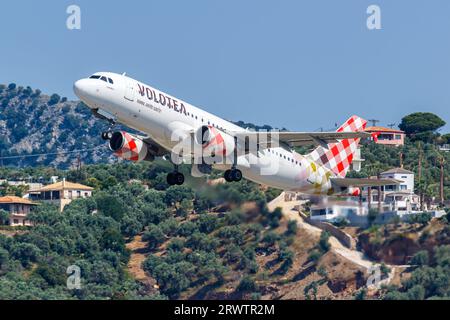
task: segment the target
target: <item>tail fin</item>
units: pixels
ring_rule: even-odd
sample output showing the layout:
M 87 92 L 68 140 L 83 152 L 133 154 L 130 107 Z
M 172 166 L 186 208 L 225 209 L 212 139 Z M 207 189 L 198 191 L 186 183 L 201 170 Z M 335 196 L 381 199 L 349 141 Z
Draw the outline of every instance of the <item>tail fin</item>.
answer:
M 344 178 L 353 160 L 354 154 L 356 151 L 360 139 L 343 139 L 336 143 L 329 144 L 327 149 L 321 146 L 317 147 L 314 151 L 307 155 L 309 159 L 323 166 L 331 171 L 336 175 Z M 359 117 L 354 115 L 345 122 L 336 132 L 353 132 L 362 131 L 366 128 L 367 121 Z

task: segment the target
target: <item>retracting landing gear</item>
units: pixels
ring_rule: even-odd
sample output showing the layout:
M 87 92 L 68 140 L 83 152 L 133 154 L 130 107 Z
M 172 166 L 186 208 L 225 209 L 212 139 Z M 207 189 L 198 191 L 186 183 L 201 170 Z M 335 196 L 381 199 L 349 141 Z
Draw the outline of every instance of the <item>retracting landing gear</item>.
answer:
M 101 136 L 103 140 L 109 140 L 111 139 L 113 134 L 112 130 L 116 124 L 116 121 L 114 120 L 109 119 L 108 122 L 109 120 L 110 125 L 106 131 L 102 132 Z
M 225 180 L 228 182 L 239 182 L 242 178 L 242 174 L 241 170 L 237 169 L 237 137 L 234 137 L 234 147 L 233 160 L 233 164 L 231 169 L 225 171 L 224 176 Z
M 181 185 L 184 183 L 185 179 L 184 175 L 180 172 L 178 170 L 178 165 L 175 165 L 174 170 L 173 172 L 168 173 L 167 178 L 167 183 L 172 186 L 173 185 Z

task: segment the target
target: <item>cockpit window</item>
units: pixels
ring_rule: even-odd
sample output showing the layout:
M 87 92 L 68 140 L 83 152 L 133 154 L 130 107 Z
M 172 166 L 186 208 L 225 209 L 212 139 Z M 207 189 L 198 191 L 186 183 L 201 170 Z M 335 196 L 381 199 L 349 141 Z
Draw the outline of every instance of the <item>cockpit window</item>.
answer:
M 97 75 L 93 75 L 88 78 L 93 79 L 98 79 L 106 82 L 112 84 L 114 84 L 114 82 L 111 78 L 107 78 L 106 76 Z

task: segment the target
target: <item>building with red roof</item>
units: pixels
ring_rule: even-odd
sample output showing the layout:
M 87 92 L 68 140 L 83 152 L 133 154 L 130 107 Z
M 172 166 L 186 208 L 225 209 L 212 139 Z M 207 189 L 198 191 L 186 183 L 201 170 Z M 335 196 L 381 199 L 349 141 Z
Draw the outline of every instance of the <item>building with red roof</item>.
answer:
M 403 146 L 404 144 L 405 135 L 404 131 L 378 126 L 366 127 L 365 131 L 372 134 L 373 139 L 377 144 L 397 146 Z

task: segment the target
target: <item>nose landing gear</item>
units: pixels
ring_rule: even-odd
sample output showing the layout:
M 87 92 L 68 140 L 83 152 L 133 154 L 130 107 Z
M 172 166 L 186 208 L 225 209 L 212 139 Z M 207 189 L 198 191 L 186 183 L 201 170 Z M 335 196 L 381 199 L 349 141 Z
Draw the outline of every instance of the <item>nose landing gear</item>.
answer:
M 111 119 L 108 119 L 110 125 L 106 131 L 102 132 L 101 136 L 103 140 L 110 140 L 112 137 L 113 133 L 112 131 L 115 125 L 116 125 L 116 121 Z
M 112 138 L 113 132 L 109 130 L 107 131 L 102 132 L 101 136 L 103 140 L 110 140 Z

